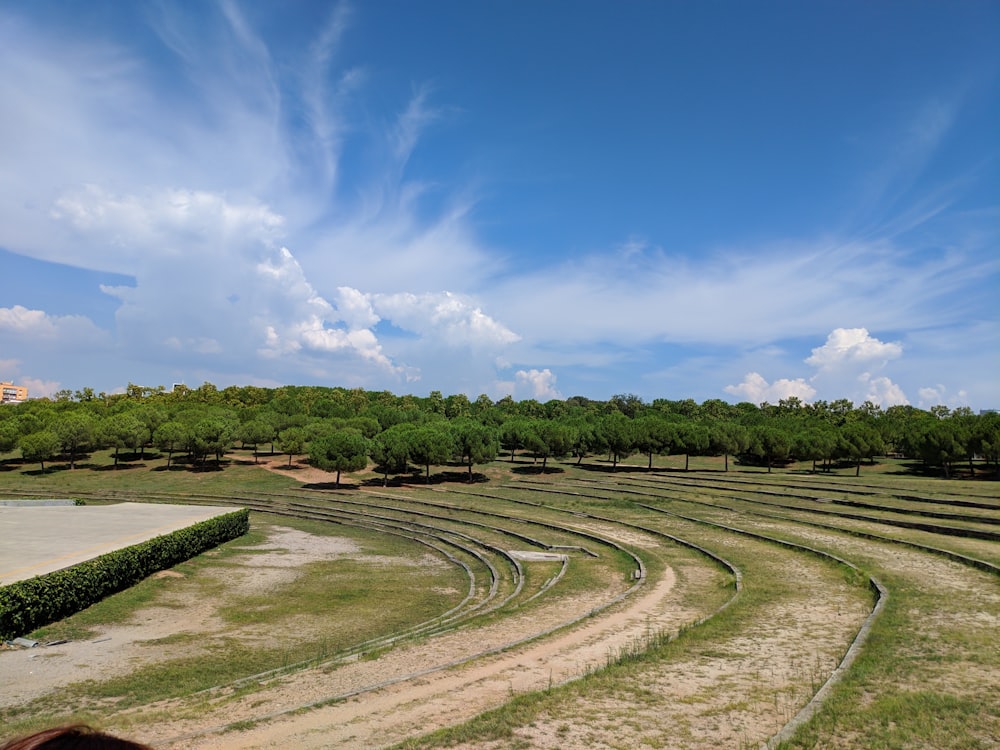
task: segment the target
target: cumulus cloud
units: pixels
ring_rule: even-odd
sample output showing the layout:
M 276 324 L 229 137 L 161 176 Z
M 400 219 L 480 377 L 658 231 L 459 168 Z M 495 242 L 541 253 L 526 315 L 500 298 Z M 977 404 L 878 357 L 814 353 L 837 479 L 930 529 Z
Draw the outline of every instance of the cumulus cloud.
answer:
M 929 409 L 934 406 L 943 405 L 952 408 L 969 405 L 968 398 L 968 394 L 963 390 L 952 393 L 949 388 L 941 384 L 923 387 L 918 390 L 919 401 L 918 406 L 923 409 Z
M 795 396 L 806 402 L 821 398 L 827 400 L 846 398 L 858 404 L 868 400 L 883 407 L 910 403 L 902 387 L 886 375 L 874 374 L 878 370 L 884 368 L 890 360 L 902 358 L 903 348 L 900 343 L 886 343 L 873 336 L 864 328 L 837 328 L 830 333 L 822 346 L 813 348 L 811 354 L 802 361 L 815 370 L 811 378 L 785 378 L 769 383 L 758 372 L 749 372 L 741 384 L 725 386 L 725 392 L 755 403 L 774 403 L 784 398 Z M 782 354 L 781 350 L 769 347 L 764 350 Z
M 547 368 L 541 370 L 536 369 L 524 370 L 519 370 L 515 373 L 514 390 L 514 395 L 519 399 L 531 398 L 540 401 L 563 398 L 555 386 L 557 377 Z
M 885 407 L 897 405 L 906 405 L 910 403 L 901 387 L 885 376 L 873 377 L 868 373 L 863 373 L 859 380 L 867 389 L 863 400 Z
M 106 343 L 108 338 L 106 333 L 99 328 L 89 319 L 84 316 L 52 316 L 41 310 L 28 309 L 19 305 L 8 308 L 0 308 L 0 336 L 27 340 L 37 345 L 53 345 L 70 346 L 74 349 L 83 346 Z
M 811 355 L 804 362 L 821 370 L 829 370 L 846 366 L 866 365 L 872 363 L 879 366 L 902 355 L 902 346 L 897 342 L 885 343 L 870 335 L 866 328 L 837 328 L 829 334 L 825 345 L 813 349 Z
M 399 370 L 383 352 L 376 336 L 369 328 L 378 321 L 364 295 L 356 290 L 342 287 L 338 290 L 342 308 L 338 310 L 318 293 L 305 277 L 299 264 L 290 251 L 283 247 L 277 256 L 257 266 L 262 277 L 275 281 L 282 293 L 278 301 L 283 309 L 284 315 L 275 315 L 272 309 L 266 308 L 258 312 L 256 319 L 261 326 L 264 339 L 263 346 L 258 350 L 263 356 L 271 358 L 303 351 L 323 354 L 348 352 L 379 368 L 393 373 Z M 346 322 L 346 328 L 330 325 L 338 322 Z
M 770 384 L 761 374 L 754 372 L 746 373 L 743 381 L 737 385 L 728 385 L 724 388 L 725 392 L 752 403 L 758 404 L 766 402 L 775 403 L 787 398 L 796 397 L 805 402 L 811 401 L 816 394 L 816 390 L 803 379 L 779 379 Z
M 812 354 L 803 361 L 817 370 L 809 381 L 824 393 L 837 394 L 834 398 L 847 398 L 856 403 L 867 401 L 883 406 L 901 405 L 910 403 L 902 387 L 885 375 L 875 375 L 877 371 L 884 369 L 891 361 L 901 359 L 905 350 L 899 342 L 884 342 L 869 333 L 866 328 L 838 328 L 830 332 L 824 345 L 812 349 Z
M 419 294 L 407 293 L 371 295 L 374 310 L 399 328 L 431 338 L 449 347 L 466 346 L 477 348 L 497 349 L 519 341 L 521 337 L 482 311 L 470 298 L 449 292 Z
M 29 377 L 23 377 L 18 379 L 18 385 L 25 386 L 28 390 L 29 398 L 50 398 L 60 389 L 61 385 L 58 381 L 45 380 Z

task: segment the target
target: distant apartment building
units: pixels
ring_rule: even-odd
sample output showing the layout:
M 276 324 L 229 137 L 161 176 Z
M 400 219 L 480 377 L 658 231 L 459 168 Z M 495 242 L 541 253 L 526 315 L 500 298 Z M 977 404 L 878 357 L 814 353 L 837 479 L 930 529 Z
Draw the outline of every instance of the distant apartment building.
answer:
M 0 381 L 0 403 L 17 403 L 27 400 L 28 396 L 28 387 L 18 386 L 11 382 L 7 381 Z

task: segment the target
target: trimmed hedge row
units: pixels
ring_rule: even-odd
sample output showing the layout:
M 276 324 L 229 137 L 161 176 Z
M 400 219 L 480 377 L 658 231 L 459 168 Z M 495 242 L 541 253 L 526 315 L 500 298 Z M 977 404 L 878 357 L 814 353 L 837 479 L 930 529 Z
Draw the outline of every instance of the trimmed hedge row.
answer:
M 37 628 L 75 613 L 114 593 L 127 589 L 153 573 L 176 565 L 220 544 L 245 534 L 249 528 L 249 509 L 241 509 L 147 541 L 106 554 L 75 566 L 0 587 L 0 638 L 9 639 L 21 636 Z

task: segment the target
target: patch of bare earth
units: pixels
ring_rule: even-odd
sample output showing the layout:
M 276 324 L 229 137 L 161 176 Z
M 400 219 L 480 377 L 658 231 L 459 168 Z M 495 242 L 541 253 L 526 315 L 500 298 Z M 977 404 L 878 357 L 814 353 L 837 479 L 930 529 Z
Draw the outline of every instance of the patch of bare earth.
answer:
M 214 736 L 180 738 L 175 742 L 164 741 L 159 727 L 155 737 L 161 747 L 208 748 L 254 748 L 277 747 L 316 748 L 367 748 L 383 746 L 418 733 L 457 723 L 504 702 L 514 693 L 542 689 L 579 676 L 604 664 L 611 651 L 643 636 L 652 627 L 672 629 L 690 620 L 679 603 L 672 571 L 611 610 L 551 636 L 453 667 L 448 665 L 538 633 L 600 603 L 600 597 L 577 597 L 553 602 L 524 615 L 515 615 L 493 625 L 450 633 L 419 643 L 394 649 L 374 660 L 343 665 L 332 671 L 312 670 L 289 676 L 267 690 L 234 705 L 228 702 L 214 718 L 221 723 L 257 719 L 275 711 L 285 713 L 250 730 Z M 339 697 L 343 701 L 301 714 L 289 713 L 300 706 Z M 349 698 L 356 690 L 368 692 Z
M 598 750 L 606 748 L 668 747 L 679 750 L 756 747 L 775 733 L 807 702 L 837 664 L 868 611 L 855 588 L 831 578 L 829 569 L 818 561 L 801 555 L 781 559 L 781 569 L 788 580 L 801 582 L 799 592 L 755 611 L 736 634 L 691 647 L 675 658 L 644 666 L 633 682 L 609 690 L 595 689 L 514 731 L 518 748 L 559 748 L 563 750 Z M 510 747 L 511 738 L 501 742 L 455 746 L 464 750 Z
M 684 605 L 684 591 L 675 585 L 679 575 L 688 585 L 719 586 L 719 573 L 693 563 L 670 571 L 615 609 L 556 635 L 443 671 L 440 666 L 534 631 L 565 617 L 568 601 L 544 608 L 527 618 L 516 615 L 491 628 L 454 633 L 387 653 L 375 661 L 343 666 L 332 672 L 301 673 L 283 680 L 281 685 L 224 710 L 227 721 L 262 719 L 254 728 L 215 736 L 185 737 L 161 746 L 220 750 L 242 748 L 374 748 L 457 723 L 504 703 L 514 694 L 541 689 L 573 679 L 605 664 L 609 656 L 640 642 L 652 631 L 673 631 L 705 614 Z M 819 561 L 804 555 L 783 553 L 774 568 L 788 579 L 794 593 L 755 613 L 738 634 L 684 654 L 679 660 L 649 667 L 635 684 L 610 693 L 594 690 L 560 707 L 558 713 L 516 731 L 519 748 L 582 748 L 659 746 L 683 748 L 736 747 L 749 740 L 760 742 L 774 733 L 803 705 L 838 662 L 867 612 L 865 597 Z M 632 542 L 652 549 L 658 543 L 649 536 L 616 529 Z M 302 713 L 291 713 L 297 707 L 341 697 L 340 701 Z M 593 529 L 614 537 L 614 527 L 591 525 Z M 495 744 L 497 748 L 510 746 L 510 739 Z
M 91 638 L 51 646 L 0 652 L 0 707 L 16 706 L 75 682 L 125 675 L 139 667 L 183 655 L 197 654 L 201 647 L 197 644 L 221 633 L 239 636 L 217 616 L 218 601 L 203 595 L 200 589 L 187 588 L 177 591 L 168 590 L 156 605 L 137 610 L 128 623 L 95 628 Z M 208 575 L 225 576 L 226 597 L 238 597 L 273 590 L 295 579 L 303 565 L 310 562 L 357 554 L 358 548 L 351 539 L 307 534 L 291 529 L 275 527 L 265 544 L 245 548 L 248 554 L 234 557 L 232 565 Z M 199 636 L 180 645 L 175 641 L 178 634 Z M 177 572 L 163 571 L 157 577 L 175 579 L 182 578 Z M 172 644 L 162 644 L 157 641 L 172 636 Z M 253 634 L 245 632 L 244 637 L 253 638 Z

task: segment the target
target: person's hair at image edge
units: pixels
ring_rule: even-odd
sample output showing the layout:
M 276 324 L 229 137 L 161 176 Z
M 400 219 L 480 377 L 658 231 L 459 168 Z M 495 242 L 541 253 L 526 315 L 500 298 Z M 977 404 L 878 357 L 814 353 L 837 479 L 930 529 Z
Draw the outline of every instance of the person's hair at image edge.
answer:
M 33 734 L 10 740 L 0 745 L 0 750 L 153 750 L 149 746 L 104 733 L 84 724 L 77 724 L 47 729 Z

